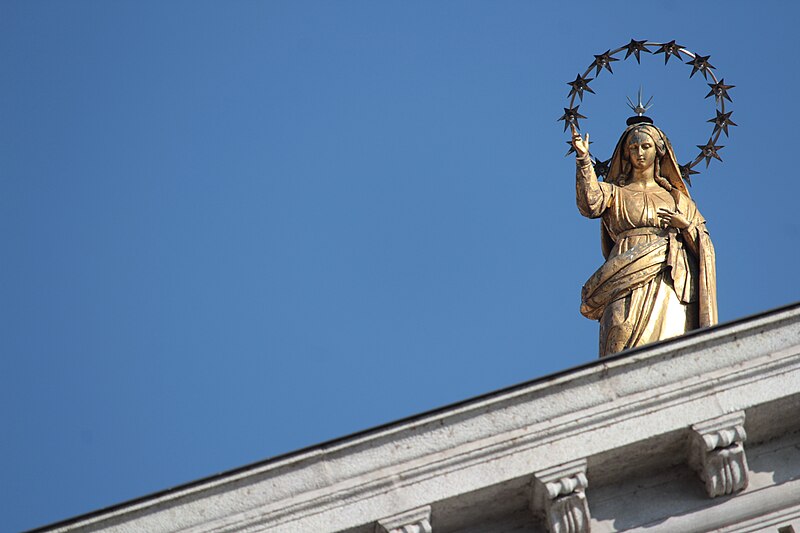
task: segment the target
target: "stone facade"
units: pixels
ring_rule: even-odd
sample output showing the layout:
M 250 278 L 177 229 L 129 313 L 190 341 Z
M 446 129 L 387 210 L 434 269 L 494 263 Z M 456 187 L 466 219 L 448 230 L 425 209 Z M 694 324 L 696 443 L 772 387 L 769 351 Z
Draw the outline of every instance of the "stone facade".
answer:
M 45 531 L 167 532 L 410 533 L 575 533 L 625 531 L 672 532 L 704 531 L 800 533 L 800 305 L 795 305 L 631 351 L 374 430 L 351 436 L 41 529 Z

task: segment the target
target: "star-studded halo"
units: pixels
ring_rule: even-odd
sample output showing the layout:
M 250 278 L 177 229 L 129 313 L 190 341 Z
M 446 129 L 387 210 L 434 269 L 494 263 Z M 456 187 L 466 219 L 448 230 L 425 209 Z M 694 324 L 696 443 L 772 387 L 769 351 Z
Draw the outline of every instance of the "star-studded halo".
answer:
M 717 144 L 721 134 L 728 136 L 728 127 L 737 126 L 731 119 L 732 111 L 726 111 L 726 101 L 733 102 L 728 92 L 734 85 L 725 84 L 724 77 L 718 80 L 715 74 L 715 68 L 709 61 L 710 55 L 704 56 L 694 53 L 672 40 L 664 43 L 646 40 L 637 40 L 631 39 L 630 43 L 594 56 L 594 60 L 584 72 L 578 74 L 575 80 L 567 83 L 570 87 L 568 96 L 569 104 L 558 121 L 564 121 L 564 131 L 570 123 L 580 130 L 578 119 L 588 119 L 578 111 L 580 105 L 575 105 L 577 98 L 582 104 L 584 93 L 596 93 L 588 84 L 596 80 L 604 69 L 613 74 L 611 63 L 619 60 L 615 55 L 625 52 L 623 61 L 633 56 L 639 64 L 642 53 L 654 55 L 663 53 L 665 66 L 672 56 L 681 61 L 688 59 L 685 64 L 692 67 L 690 78 L 699 72 L 707 82 L 710 76 L 712 83 L 707 83 L 710 89 L 705 98 L 714 96 L 716 116 L 706 121 L 713 124 L 713 130 L 707 142 L 697 146 L 701 152 L 691 161 L 679 167 L 684 180 L 691 186 L 691 175 L 700 173 L 692 169 L 705 159 L 707 168 L 712 158 L 722 161 L 718 151 L 725 147 Z M 604 176 L 608 173 L 607 163 L 591 155 L 598 176 Z M 639 116 L 644 112 L 632 106 Z M 641 107 L 641 91 L 639 106 Z M 573 153 L 572 148 L 567 154 Z

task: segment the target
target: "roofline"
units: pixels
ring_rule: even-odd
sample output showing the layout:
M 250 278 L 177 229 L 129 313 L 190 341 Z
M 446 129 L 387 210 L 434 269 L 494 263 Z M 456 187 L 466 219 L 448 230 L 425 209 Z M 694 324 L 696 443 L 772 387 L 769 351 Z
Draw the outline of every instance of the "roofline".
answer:
M 271 457 L 165 489 L 32 529 L 24 533 L 37 533 L 67 526 L 115 511 L 209 483 L 267 466 L 273 463 L 311 452 L 320 451 L 340 445 L 347 441 L 365 437 L 388 429 L 433 416 L 493 397 L 511 393 L 527 387 L 616 360 L 630 357 L 640 352 L 681 340 L 736 326 L 742 323 L 795 309 L 800 309 L 800 301 L 790 304 L 709 327 L 691 331 L 681 336 L 652 343 L 625 351 L 512 385 L 406 417 Z

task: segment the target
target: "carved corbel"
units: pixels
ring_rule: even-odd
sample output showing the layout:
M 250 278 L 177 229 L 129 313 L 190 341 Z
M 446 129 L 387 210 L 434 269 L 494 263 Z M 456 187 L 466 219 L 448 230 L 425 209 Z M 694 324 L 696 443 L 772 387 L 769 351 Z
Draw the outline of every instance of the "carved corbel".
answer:
M 748 467 L 743 443 L 747 439 L 744 427 L 745 415 L 743 411 L 733 413 L 693 425 L 690 446 L 690 464 L 698 473 L 705 484 L 708 495 L 712 497 L 731 494 L 747 487 L 748 481 Z
M 587 501 L 584 492 L 589 484 L 586 475 L 586 460 L 579 460 L 534 473 L 533 499 L 532 504 L 534 508 L 543 512 L 546 524 L 550 533 L 590 533 L 590 515 Z
M 410 510 L 379 520 L 376 524 L 375 533 L 432 533 L 432 527 L 430 522 L 431 510 L 431 506 L 424 506 Z

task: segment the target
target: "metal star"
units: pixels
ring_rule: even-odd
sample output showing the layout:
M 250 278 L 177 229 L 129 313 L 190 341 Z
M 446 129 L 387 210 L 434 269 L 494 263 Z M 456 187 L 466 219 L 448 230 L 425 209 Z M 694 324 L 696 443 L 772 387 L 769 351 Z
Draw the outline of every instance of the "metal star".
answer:
M 570 147 L 568 151 L 565 155 L 565 157 L 566 157 L 573 153 L 577 153 L 576 152 L 573 145 L 571 139 L 570 141 L 566 141 L 566 142 Z M 590 140 L 589 145 L 593 144 L 595 142 Z
M 674 55 L 678 60 L 682 60 L 680 49 L 683 48 L 683 45 L 676 44 L 676 40 L 673 40 L 661 45 L 659 49 L 654 52 L 655 54 L 664 53 L 665 55 L 665 65 L 666 65 L 670 57 Z
M 701 154 L 705 159 L 706 165 L 708 169 L 708 167 L 712 158 L 722 161 L 722 160 L 718 153 L 724 146 L 715 145 L 713 139 L 709 139 L 708 143 L 705 145 L 697 145 L 697 147 L 701 149 Z
M 557 121 L 565 120 L 564 129 L 565 132 L 569 124 L 574 124 L 579 131 L 580 128 L 578 119 L 584 119 L 588 118 L 579 113 L 578 110 L 580 106 L 579 105 L 572 108 L 564 108 L 564 113 Z
M 595 173 L 597 177 L 606 177 L 610 169 L 610 159 L 605 161 L 595 160 L 594 167 Z
M 722 113 L 718 110 L 716 110 L 716 117 L 709 120 L 707 122 L 714 122 L 714 130 L 712 134 L 716 134 L 718 130 L 722 130 L 727 138 L 728 134 L 728 126 L 738 126 L 730 118 L 732 112 Z
M 600 71 L 604 68 L 613 74 L 613 71 L 610 65 L 612 61 L 620 61 L 610 55 L 610 49 L 602 54 L 598 55 L 594 55 L 595 60 L 589 68 L 596 67 L 596 71 L 595 76 L 599 75 Z
M 705 98 L 707 98 L 714 95 L 716 100 L 719 101 L 723 98 L 727 99 L 727 100 L 732 102 L 727 90 L 736 87 L 733 85 L 728 85 L 724 84 L 724 78 L 718 82 L 713 84 L 708 84 L 711 89 L 711 91 L 707 94 Z
M 631 39 L 630 43 L 624 47 L 622 47 L 626 49 L 626 54 L 624 59 L 626 59 L 632 54 L 634 55 L 638 63 L 640 63 L 640 52 L 653 53 L 645 46 L 646 40 L 638 41 Z
M 691 175 L 698 174 L 700 172 L 692 170 L 691 162 L 680 166 L 679 167 L 681 173 L 681 176 L 686 183 L 691 187 L 692 186 L 691 179 Z
M 579 73 L 575 80 L 571 82 L 567 82 L 568 85 L 570 85 L 571 89 L 567 98 L 571 98 L 574 94 L 578 95 L 580 100 L 582 101 L 583 92 L 586 91 L 595 94 L 593 90 L 589 87 L 588 83 L 595 78 L 583 78 Z
M 690 61 L 686 62 L 686 64 L 694 66 L 693 67 L 690 78 L 698 71 L 702 73 L 705 79 L 707 79 L 708 70 L 715 68 L 708 61 L 711 55 L 707 56 L 696 55 L 694 59 Z

